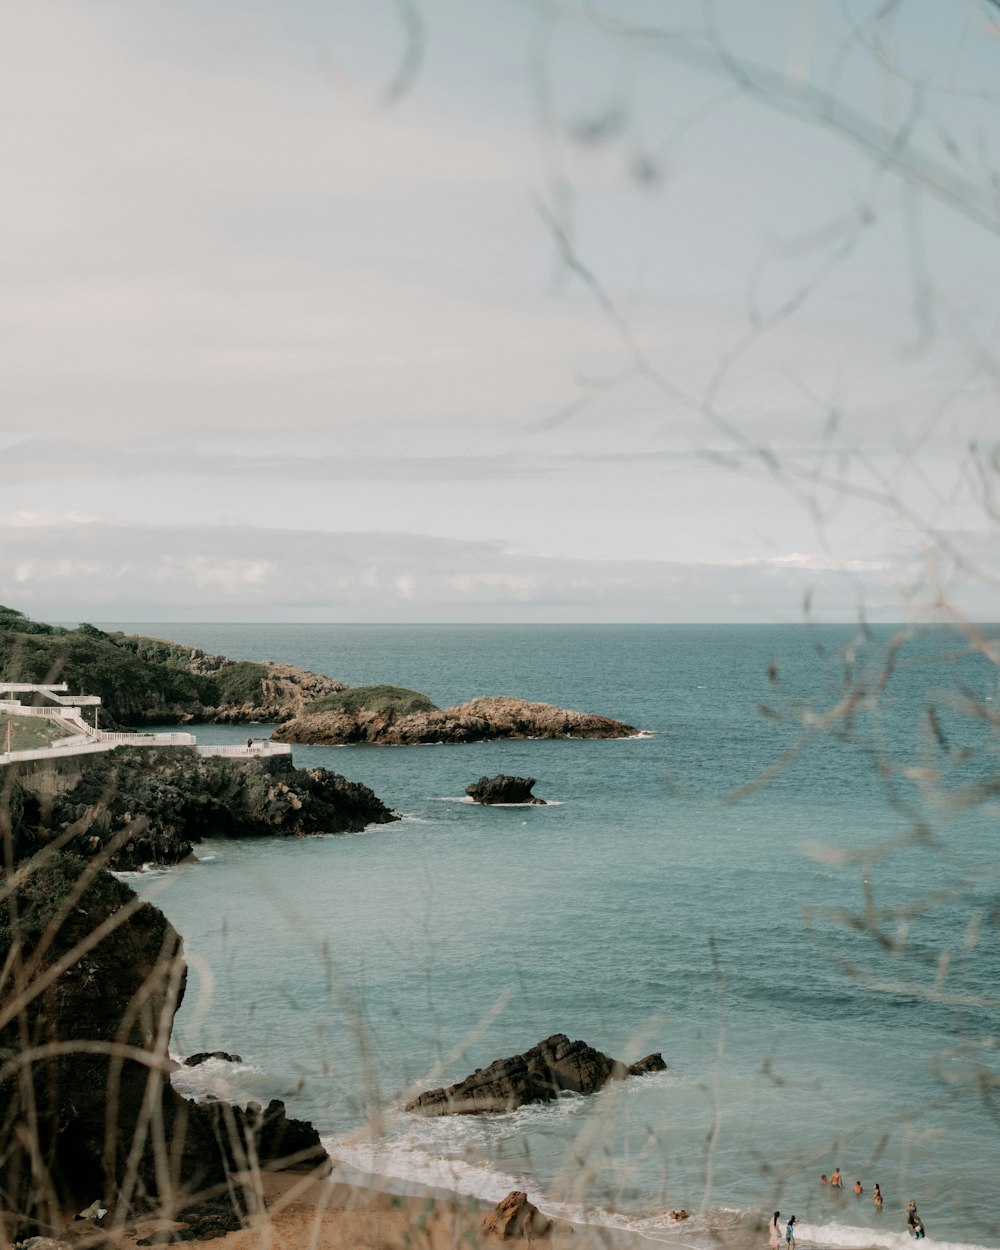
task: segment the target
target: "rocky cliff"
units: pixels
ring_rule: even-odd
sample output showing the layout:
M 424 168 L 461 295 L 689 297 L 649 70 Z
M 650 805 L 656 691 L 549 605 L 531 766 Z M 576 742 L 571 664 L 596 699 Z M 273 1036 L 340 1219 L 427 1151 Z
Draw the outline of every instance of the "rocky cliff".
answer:
M 295 769 L 289 756 L 203 757 L 184 747 L 122 747 L 108 753 L 76 757 L 79 774 L 66 789 L 51 793 L 14 794 L 11 801 L 20 815 L 21 844 L 17 853 L 22 857 L 57 841 L 64 848 L 118 870 L 137 868 L 146 863 L 172 864 L 191 856 L 192 844 L 211 837 L 295 836 L 304 834 L 353 832 L 398 819 L 369 788 L 324 769 Z M 7 779 L 16 784 L 18 774 L 30 786 L 31 766 L 6 768 Z
M 391 709 L 373 708 L 310 710 L 281 724 L 272 735 L 276 740 L 295 743 L 338 744 L 365 742 L 384 745 L 412 745 L 426 743 L 464 743 L 503 738 L 619 738 L 635 736 L 639 731 L 635 727 L 602 716 L 514 698 L 482 696 L 455 707 L 399 713 Z
M 184 1220 L 190 1208 L 212 1198 L 223 1203 L 222 1229 L 238 1227 L 243 1205 L 239 1187 L 227 1174 L 255 1153 L 265 1166 L 314 1167 L 326 1158 L 314 1128 L 286 1117 L 282 1104 L 244 1110 L 217 1103 L 202 1107 L 180 1097 L 170 1085 L 169 1041 L 173 1018 L 183 996 L 186 977 L 181 940 L 164 916 L 111 874 L 68 854 L 47 852 L 22 863 L 14 873 L 4 874 L 0 899 L 0 1231 L 4 1245 L 28 1233 L 57 1231 L 67 1210 L 80 1210 L 98 1198 L 121 1225 L 136 1213 L 157 1207 Z

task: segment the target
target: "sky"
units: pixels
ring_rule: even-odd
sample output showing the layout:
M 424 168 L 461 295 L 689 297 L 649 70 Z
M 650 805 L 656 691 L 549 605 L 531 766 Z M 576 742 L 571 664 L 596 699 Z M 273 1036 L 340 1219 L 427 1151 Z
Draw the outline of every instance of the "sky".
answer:
M 40 619 L 64 621 L 687 621 L 904 620 L 942 612 L 998 620 L 1000 221 L 1000 9 L 990 1 L 716 0 L 35 0 L 0 11 L 0 159 L 5 177 L 0 209 L 0 601 Z

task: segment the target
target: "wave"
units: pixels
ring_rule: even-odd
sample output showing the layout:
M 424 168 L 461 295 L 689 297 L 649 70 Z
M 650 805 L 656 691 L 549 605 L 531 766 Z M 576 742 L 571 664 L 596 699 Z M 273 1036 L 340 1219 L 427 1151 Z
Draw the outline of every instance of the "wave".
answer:
M 498 803 L 480 804 L 470 797 L 465 795 L 459 796 L 449 796 L 427 796 L 428 801 L 461 803 L 466 805 L 489 808 L 521 808 L 561 806 L 566 801 L 546 799 L 543 803 Z
M 443 1156 L 433 1148 L 441 1145 L 447 1134 L 439 1121 L 423 1121 L 424 1129 L 415 1126 L 401 1137 L 373 1141 L 347 1137 L 323 1137 L 323 1143 L 334 1164 L 366 1178 L 397 1186 L 448 1191 L 494 1204 L 512 1190 L 521 1190 L 547 1217 L 579 1225 L 588 1225 L 688 1250 L 746 1250 L 747 1245 L 766 1246 L 766 1214 L 758 1209 L 713 1207 L 691 1213 L 690 1219 L 677 1223 L 663 1209 L 651 1214 L 630 1213 L 580 1201 L 561 1201 L 543 1192 L 531 1178 L 502 1170 L 482 1160 Z M 914 1250 L 914 1240 L 908 1232 L 838 1223 L 796 1223 L 797 1245 L 822 1250 Z M 935 1239 L 927 1235 L 924 1250 L 989 1250 L 981 1245 Z M 557 1105 L 548 1105 L 545 1111 L 558 1111 Z M 526 1109 L 503 1118 L 520 1116 Z
M 908 1231 L 890 1231 L 839 1223 L 821 1224 L 796 1223 L 796 1242 L 838 1250 L 912 1250 L 916 1243 Z M 926 1250 L 980 1250 L 987 1250 L 973 1243 L 954 1242 L 935 1239 L 928 1233 L 924 1240 Z
M 171 1083 L 176 1091 L 186 1098 L 203 1102 L 210 1097 L 245 1107 L 251 1101 L 269 1101 L 273 1094 L 273 1083 L 263 1068 L 243 1061 L 236 1062 L 213 1058 L 192 1067 L 185 1066 L 177 1056 L 171 1055 L 174 1060 L 182 1064 L 171 1075 Z
M 166 866 L 150 862 L 142 865 L 139 869 L 125 870 L 111 870 L 112 875 L 119 880 L 126 882 L 137 880 L 146 881 L 153 877 L 170 875 L 174 866 Z

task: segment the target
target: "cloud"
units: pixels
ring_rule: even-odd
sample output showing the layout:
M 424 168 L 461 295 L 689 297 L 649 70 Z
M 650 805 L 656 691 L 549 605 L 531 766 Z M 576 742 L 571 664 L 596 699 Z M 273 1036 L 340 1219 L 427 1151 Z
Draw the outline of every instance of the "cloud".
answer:
M 505 621 L 657 621 L 798 620 L 807 595 L 820 619 L 854 619 L 862 602 L 870 619 L 898 620 L 909 614 L 904 594 L 914 570 L 887 562 L 846 570 L 822 558 L 710 564 L 644 560 L 573 560 L 512 552 L 498 543 L 471 542 L 397 533 L 316 533 L 243 527 L 119 526 L 93 523 L 72 526 L 0 527 L 0 601 L 46 620 L 94 620 Z

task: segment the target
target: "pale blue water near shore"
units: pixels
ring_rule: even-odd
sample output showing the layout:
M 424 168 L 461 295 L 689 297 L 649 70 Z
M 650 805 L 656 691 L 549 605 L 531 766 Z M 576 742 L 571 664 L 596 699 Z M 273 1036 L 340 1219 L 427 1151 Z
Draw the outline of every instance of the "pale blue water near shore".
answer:
M 940 636 L 908 644 L 879 700 L 855 707 L 847 741 L 819 723 L 843 696 L 845 628 L 131 625 L 234 657 L 284 659 L 358 684 L 385 680 L 424 690 L 441 706 L 482 693 L 512 693 L 624 718 L 652 736 L 613 742 L 525 742 L 413 748 L 295 748 L 296 764 L 327 766 L 368 784 L 406 819 L 358 836 L 200 845 L 200 863 L 133 879 L 183 933 L 191 966 L 188 995 L 175 1027 L 175 1050 L 237 1049 L 243 1065 L 214 1065 L 188 1078 L 195 1087 L 260 1100 L 276 1095 L 322 1130 L 335 1157 L 362 1169 L 497 1198 L 524 1187 L 542 1207 L 704 1247 L 725 1228 L 739 1244 L 765 1245 L 766 1233 L 750 1232 L 753 1212 L 797 1214 L 801 1243 L 828 1247 L 903 1246 L 903 1204 L 916 1197 L 933 1245 L 1000 1246 L 994 1211 L 1000 1139 L 996 1061 L 999 976 L 996 801 L 958 813 L 937 791 L 965 799 L 1000 767 L 989 713 L 1000 710 L 996 667 L 980 654 L 936 662 L 962 640 Z M 498 1117 L 418 1121 L 393 1104 L 406 1089 L 448 1082 L 559 1030 L 625 1059 L 661 1049 L 670 1069 L 584 1098 Z M 548 807 L 482 810 L 461 800 L 467 782 L 500 771 L 534 776 Z M 815 737 L 763 786 L 735 804 L 725 797 L 776 764 L 801 735 L 803 719 Z M 857 656 L 871 696 L 891 632 L 880 628 Z M 836 1165 L 867 1191 L 861 1200 L 819 1186 Z M 873 937 L 857 922 L 867 905 L 897 909 Z M 201 741 L 242 740 L 243 727 L 198 727 Z M 799 712 L 799 729 L 761 713 L 760 705 Z M 679 1231 L 662 1214 L 678 1206 L 699 1214 Z M 866 1198 L 877 1180 L 886 1198 L 881 1215 Z M 936 904 L 923 914 L 914 904 L 936 891 Z M 963 714 L 966 699 L 977 700 L 984 716 Z M 910 956 L 889 948 L 904 936 Z

